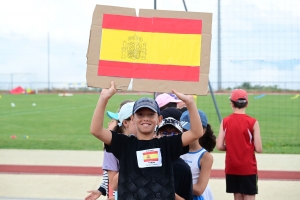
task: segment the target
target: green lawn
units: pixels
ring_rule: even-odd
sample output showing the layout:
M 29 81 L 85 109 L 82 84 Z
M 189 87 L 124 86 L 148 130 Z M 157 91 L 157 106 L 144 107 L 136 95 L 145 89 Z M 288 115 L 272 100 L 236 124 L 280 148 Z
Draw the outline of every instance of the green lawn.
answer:
M 92 115 L 99 96 L 99 94 L 75 94 L 71 97 L 60 97 L 56 94 L 20 95 L 6 95 L 2 94 L 0 100 L 0 148 L 19 149 L 52 149 L 75 150 L 102 150 L 102 143 L 89 133 L 89 128 Z M 300 154 L 300 98 L 291 100 L 292 95 L 267 95 L 264 97 L 256 100 L 250 95 L 250 101 L 247 113 L 257 118 L 260 124 L 264 150 L 267 153 L 287 153 Z M 218 135 L 219 123 L 217 115 L 210 95 L 206 96 L 199 96 L 197 99 L 198 108 L 203 110 L 207 115 L 216 135 Z M 135 100 L 141 97 L 140 95 L 128 95 L 116 94 L 109 102 L 107 110 L 116 111 L 121 101 L 127 99 Z M 216 95 L 219 109 L 223 118 L 232 112 L 231 111 L 228 99 L 228 95 Z M 11 139 L 11 135 L 16 135 L 17 139 Z M 105 127 L 109 120 L 105 118 Z M 11 107 L 11 103 L 15 103 L 15 107 Z M 31 106 L 34 102 L 37 106 Z

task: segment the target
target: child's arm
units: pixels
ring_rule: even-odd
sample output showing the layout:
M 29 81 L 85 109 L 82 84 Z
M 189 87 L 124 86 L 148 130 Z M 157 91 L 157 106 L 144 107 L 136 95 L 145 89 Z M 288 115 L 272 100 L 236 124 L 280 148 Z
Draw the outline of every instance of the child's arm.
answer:
M 208 184 L 212 167 L 213 161 L 213 157 L 210 153 L 206 152 L 200 160 L 199 163 L 200 161 L 199 165 L 201 166 L 201 170 L 199 175 L 198 180 L 196 184 L 193 184 L 193 194 L 198 196 L 202 195 Z
M 185 199 L 175 193 L 175 200 L 183 200 Z
M 115 174 L 112 180 L 112 187 L 114 191 L 117 191 L 118 189 L 118 183 L 119 173 L 118 173 L 116 174 Z
M 260 132 L 260 127 L 258 121 L 256 121 L 253 128 L 254 130 L 254 143 L 255 151 L 258 153 L 262 153 L 263 150 L 262 145 L 261 137 Z
M 223 128 L 223 120 L 220 125 L 219 134 L 217 138 L 217 142 L 216 146 L 218 150 L 222 151 L 226 151 L 226 146 L 224 141 L 225 137 L 224 131 Z
M 189 145 L 192 142 L 201 137 L 202 137 L 203 133 L 203 129 L 199 113 L 195 103 L 194 100 L 193 96 L 189 95 L 185 95 L 181 93 L 179 93 L 174 90 L 173 89 L 173 93 L 186 104 L 188 110 L 190 115 L 190 130 L 185 132 L 186 133 L 182 134 L 182 145 L 185 146 Z
M 90 132 L 96 137 L 104 142 L 105 144 L 110 145 L 111 143 L 112 136 L 111 132 L 103 127 L 104 116 L 104 112 L 109 99 L 116 93 L 116 89 L 113 80 L 109 89 L 102 89 L 102 91 L 98 101 L 97 105 L 95 109 L 90 128 Z
M 118 185 L 118 171 L 116 171 L 108 170 L 109 184 L 111 188 L 115 191 L 117 191 Z
M 102 194 L 99 190 L 91 190 L 86 192 L 91 193 L 84 199 L 87 200 L 98 199 Z

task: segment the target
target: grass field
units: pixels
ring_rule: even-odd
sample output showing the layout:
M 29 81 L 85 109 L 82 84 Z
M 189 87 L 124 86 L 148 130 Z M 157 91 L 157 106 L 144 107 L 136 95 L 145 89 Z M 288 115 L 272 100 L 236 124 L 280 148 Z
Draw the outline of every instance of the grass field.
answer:
M 99 94 L 75 94 L 71 97 L 60 97 L 56 94 L 20 95 L 8 95 L 2 94 L 0 100 L 0 148 L 19 149 L 45 149 L 78 150 L 102 150 L 102 143 L 89 133 L 89 128 L 91 119 Z M 292 95 L 278 95 L 272 94 L 259 99 L 254 99 L 255 95 L 250 95 L 250 101 L 247 113 L 257 118 L 260 124 L 264 151 L 266 153 L 283 153 L 300 154 L 300 98 L 291 100 Z M 218 135 L 219 125 L 219 121 L 210 95 L 206 96 L 199 96 L 197 99 L 198 108 L 203 110 L 206 113 L 216 135 Z M 127 99 L 135 100 L 141 97 L 140 95 L 116 94 L 109 102 L 107 110 L 116 111 L 121 101 Z M 228 95 L 215 95 L 222 118 L 231 113 L 228 99 Z M 18 137 L 15 139 L 11 139 L 12 134 Z M 15 107 L 11 107 L 11 103 L 15 103 Z M 105 124 L 110 120 L 106 117 Z M 34 102 L 37 106 L 32 106 Z

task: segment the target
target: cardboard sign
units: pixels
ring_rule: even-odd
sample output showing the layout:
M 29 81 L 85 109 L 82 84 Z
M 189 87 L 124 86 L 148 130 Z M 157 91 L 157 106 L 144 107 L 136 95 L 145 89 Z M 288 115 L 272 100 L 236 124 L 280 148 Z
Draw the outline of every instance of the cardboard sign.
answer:
M 125 8 L 109 6 L 96 5 L 93 16 L 88 50 L 87 55 L 87 84 L 91 87 L 108 88 L 112 79 L 119 90 L 143 91 L 148 92 L 169 92 L 173 89 L 186 94 L 206 95 L 208 91 L 208 83 L 210 60 L 212 13 L 206 13 L 152 10 L 140 9 L 138 18 L 134 8 Z

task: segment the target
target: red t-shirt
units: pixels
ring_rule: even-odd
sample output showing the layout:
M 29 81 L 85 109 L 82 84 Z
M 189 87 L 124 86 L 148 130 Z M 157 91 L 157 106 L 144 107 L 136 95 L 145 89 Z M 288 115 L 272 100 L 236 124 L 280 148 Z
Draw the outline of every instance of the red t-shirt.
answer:
M 244 175 L 250 175 L 257 174 L 257 164 L 254 149 L 254 139 L 253 135 L 254 131 L 253 129 L 256 119 L 249 116 L 245 114 L 236 114 L 234 113 L 223 119 L 223 130 L 225 134 L 226 153 L 225 168 L 225 174 Z

